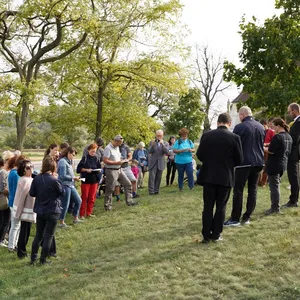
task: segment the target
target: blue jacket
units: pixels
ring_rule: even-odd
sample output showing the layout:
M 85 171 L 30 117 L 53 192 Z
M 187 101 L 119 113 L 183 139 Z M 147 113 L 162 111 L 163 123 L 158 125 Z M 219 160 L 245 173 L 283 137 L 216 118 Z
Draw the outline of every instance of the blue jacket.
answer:
M 62 183 L 63 185 L 71 187 L 74 187 L 74 173 L 72 163 L 67 157 L 64 157 L 60 159 L 58 163 L 58 178 Z
M 20 177 L 18 174 L 16 169 L 12 169 L 9 173 L 8 178 L 8 187 L 9 191 L 8 202 L 9 207 L 13 207 L 14 199 L 18 183 Z
M 248 116 L 243 119 L 241 123 L 235 126 L 233 133 L 239 135 L 241 140 L 244 158 L 240 166 L 264 166 L 264 151 L 263 147 L 265 135 L 265 131 L 263 126 L 258 122 L 254 120 L 252 116 Z

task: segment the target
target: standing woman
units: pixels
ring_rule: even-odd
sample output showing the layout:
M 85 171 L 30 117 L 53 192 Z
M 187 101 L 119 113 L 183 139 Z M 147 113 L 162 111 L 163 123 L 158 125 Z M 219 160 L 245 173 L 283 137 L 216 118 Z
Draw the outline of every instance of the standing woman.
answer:
M 75 204 L 72 212 L 74 220 L 73 221 L 74 224 L 81 222 L 78 218 L 80 206 L 82 201 L 76 189 L 74 182 L 80 180 L 79 177 L 75 177 L 72 164 L 72 160 L 77 153 L 76 149 L 72 147 L 67 147 L 63 152 L 58 164 L 58 179 L 62 182 L 65 192 L 64 196 L 62 200 L 62 211 L 60 217 L 60 228 L 65 228 L 69 227 L 65 223 L 65 219 L 66 215 L 69 205 L 71 198 Z
M 59 148 L 57 144 L 55 143 L 54 143 L 50 145 L 45 152 L 44 157 L 44 158 L 48 156 L 52 157 L 55 161 L 56 162 L 58 162 L 59 156 Z
M 100 177 L 100 173 L 101 165 L 100 158 L 96 154 L 98 148 L 97 144 L 93 143 L 87 147 L 88 155 L 83 156 L 77 167 L 77 173 L 81 173 L 81 178 L 85 178 L 85 181 L 81 181 L 81 195 L 82 201 L 80 211 L 80 216 L 83 220 L 86 216 L 89 217 L 93 217 L 92 213 L 96 196 L 96 194 Z M 92 171 L 97 170 L 98 171 Z
M 20 232 L 17 245 L 17 256 L 21 259 L 27 256 L 26 246 L 30 235 L 31 224 L 36 222 L 36 215 L 33 210 L 35 199 L 29 195 L 29 191 L 33 180 L 32 176 L 33 166 L 30 160 L 21 160 L 18 165 L 17 172 L 20 177 L 17 187 L 13 207 L 12 218 L 14 219 L 13 223 L 21 223 Z
M 185 128 L 181 128 L 179 132 L 180 139 L 176 141 L 173 147 L 173 150 L 176 155 L 175 154 L 175 159 L 176 167 L 178 171 L 178 186 L 180 191 L 182 191 L 183 187 L 184 175 L 185 171 L 188 177 L 188 184 L 190 189 L 193 189 L 194 185 L 193 171 L 192 154 L 195 151 L 193 142 L 188 139 L 188 137 L 189 131 Z
M 146 171 L 147 173 L 148 167 L 148 153 L 146 149 L 144 148 L 145 146 L 144 142 L 140 142 L 137 146 L 137 149 L 135 149 L 132 159 L 134 159 L 138 161 L 138 167 L 139 171 L 138 178 L 137 187 L 139 188 L 143 188 L 143 182 Z
M 9 196 L 8 196 L 10 211 L 11 209 L 11 215 L 13 212 L 13 207 L 15 195 L 18 183 L 20 176 L 18 175 L 17 168 L 19 162 L 26 159 L 26 157 L 22 155 L 16 156 L 15 154 L 15 156 L 11 158 L 8 162 L 8 168 L 11 169 L 8 176 L 8 184 Z M 12 217 L 11 218 L 9 235 L 8 250 L 11 252 L 16 250 L 17 243 L 19 235 L 20 229 L 20 222 L 14 222 L 18 220 Z
M 292 139 L 288 132 L 289 131 L 289 127 L 282 118 L 277 118 L 273 120 L 274 128 L 276 135 L 272 139 L 270 145 L 264 150 L 268 151 L 268 158 L 266 164 L 266 172 L 268 176 L 268 179 L 271 197 L 271 208 L 264 213 L 268 215 L 275 213 L 279 213 L 280 209 L 280 179 L 284 172 L 287 168 L 288 156 L 291 152 L 293 139 Z
M 56 172 L 56 163 L 53 158 L 48 157 L 43 160 L 41 173 L 34 178 L 29 193 L 31 196 L 36 198 L 34 207 L 34 211 L 37 215 L 36 234 L 32 244 L 31 259 L 31 264 L 33 264 L 37 261 L 38 250 L 43 238 L 42 250 L 40 258 L 40 264 L 47 264 L 48 262 L 46 259 L 49 254 L 51 244 L 60 215 L 61 211 L 61 202 L 59 198 L 63 196 L 64 192 L 62 184 L 54 175 Z
M 7 232 L 8 232 L 11 213 L 8 204 L 8 195 L 7 178 L 9 169 L 8 166 L 8 161 L 13 155 L 13 153 L 9 151 L 5 151 L 3 154 L 3 158 L 0 158 L 0 197 L 4 199 L 6 203 L 7 201 L 7 208 L 3 207 L 0 211 L 0 247 L 7 247 L 7 242 L 5 238 Z
M 167 162 L 167 167 L 166 184 L 167 186 L 172 185 L 175 177 L 176 170 L 176 166 L 174 158 L 175 158 L 175 154 L 173 151 L 173 147 L 175 143 L 176 139 L 175 136 L 170 136 L 168 143 L 169 143 L 169 150 Z M 171 176 L 171 182 L 170 179 L 170 174 Z

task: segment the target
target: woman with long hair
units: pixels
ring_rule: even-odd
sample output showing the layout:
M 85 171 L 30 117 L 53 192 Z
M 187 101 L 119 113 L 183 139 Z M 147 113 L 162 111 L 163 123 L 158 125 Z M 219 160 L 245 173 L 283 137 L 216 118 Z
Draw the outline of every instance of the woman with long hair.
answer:
M 175 177 L 176 169 L 175 158 L 175 154 L 173 151 L 173 147 L 175 143 L 176 139 L 175 136 L 170 136 L 168 143 L 169 143 L 169 151 L 167 159 L 167 167 L 166 182 L 166 186 L 172 185 Z
M 57 163 L 59 156 L 59 149 L 58 144 L 54 143 L 53 143 L 51 144 L 50 144 L 48 148 L 46 150 L 44 154 L 44 158 L 48 156 L 52 157 Z
M 77 167 L 77 173 L 81 173 L 81 178 L 84 178 L 86 180 L 81 182 L 81 194 L 82 202 L 80 210 L 80 216 L 83 220 L 86 217 L 93 217 L 94 215 L 92 214 L 98 186 L 99 181 L 100 177 L 101 165 L 100 158 L 96 154 L 98 148 L 97 144 L 93 143 L 88 146 L 87 149 L 88 152 L 87 155 L 83 156 Z
M 30 196 L 35 197 L 34 211 L 37 215 L 36 234 L 32 244 L 31 259 L 31 264 L 33 264 L 37 261 L 38 250 L 43 238 L 41 257 L 40 255 L 40 264 L 45 264 L 49 263 L 46 259 L 49 254 L 50 248 L 61 212 L 61 204 L 60 197 L 62 197 L 64 193 L 63 187 L 60 181 L 56 177 L 57 165 L 54 159 L 50 157 L 43 159 L 41 173 L 34 178 L 29 192 Z
M 70 199 L 75 203 L 72 214 L 74 219 L 72 223 L 76 224 L 82 221 L 78 219 L 81 203 L 82 201 L 76 189 L 75 185 L 75 181 L 80 181 L 79 177 L 75 177 L 73 169 L 72 162 L 74 157 L 77 153 L 76 149 L 70 146 L 63 151 L 60 159 L 58 163 L 58 179 L 62 182 L 65 192 L 65 194 L 62 200 L 62 211 L 60 217 L 60 228 L 66 228 L 69 226 L 65 223 L 65 219 L 68 208 L 69 207 Z
M 291 151 L 292 145 L 292 139 L 288 132 L 289 132 L 289 127 L 282 118 L 277 118 L 273 120 L 274 129 L 276 134 L 272 139 L 269 147 L 264 150 L 268 152 L 268 158 L 266 164 L 266 172 L 268 176 L 268 181 L 270 190 L 271 202 L 271 208 L 264 212 L 267 215 L 280 212 L 280 179 L 287 168 L 288 156 Z
M 29 195 L 29 192 L 33 178 L 32 177 L 33 166 L 30 160 L 23 160 L 18 163 L 17 172 L 20 177 L 17 187 L 13 206 L 12 217 L 14 219 L 14 223 L 18 223 L 21 224 L 20 231 L 18 239 L 17 248 L 17 256 L 21 259 L 27 256 L 27 252 L 26 247 L 30 235 L 31 225 L 36 222 L 36 215 L 33 211 L 34 203 L 36 199 Z

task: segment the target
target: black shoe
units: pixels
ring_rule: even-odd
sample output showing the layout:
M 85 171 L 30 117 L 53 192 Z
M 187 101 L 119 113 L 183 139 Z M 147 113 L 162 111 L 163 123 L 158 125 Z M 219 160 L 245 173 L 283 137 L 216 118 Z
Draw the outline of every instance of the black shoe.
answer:
M 136 193 L 133 197 L 132 195 L 132 198 L 139 198 L 141 197 L 137 194 Z
M 278 214 L 280 213 L 280 210 L 279 209 L 275 209 L 271 208 L 267 210 L 264 212 L 265 215 Z
M 208 244 L 210 241 L 210 239 L 208 239 L 204 238 L 201 242 L 203 244 Z
M 159 194 L 159 192 L 154 192 L 154 194 Z
M 285 204 L 281 206 L 281 208 L 285 208 L 298 207 L 298 203 L 297 202 L 293 203 L 295 202 L 289 202 L 291 201 L 288 202 Z
M 40 265 L 51 265 L 52 263 L 52 262 L 45 259 L 41 259 L 40 261 Z
M 31 260 L 29 264 L 29 265 L 34 266 L 36 264 L 36 260 Z
M 57 256 L 57 254 L 55 253 L 49 253 L 48 257 L 52 257 L 56 258 Z

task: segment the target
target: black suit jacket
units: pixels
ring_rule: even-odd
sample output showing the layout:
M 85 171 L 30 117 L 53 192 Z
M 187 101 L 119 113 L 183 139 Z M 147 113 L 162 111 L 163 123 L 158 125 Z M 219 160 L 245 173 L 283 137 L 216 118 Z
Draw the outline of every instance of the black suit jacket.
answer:
M 300 157 L 300 116 L 294 123 L 291 127 L 289 132 L 293 140 L 292 147 L 291 151 L 289 155 L 289 160 L 294 161 L 299 161 Z
M 229 187 L 232 187 L 234 183 L 234 167 L 240 165 L 243 160 L 243 155 L 241 141 L 239 136 L 231 132 L 224 126 L 219 126 L 218 128 L 209 132 L 203 134 L 196 154 L 198 158 L 203 164 L 199 175 L 198 182 L 202 185 L 207 183 L 212 184 Z

